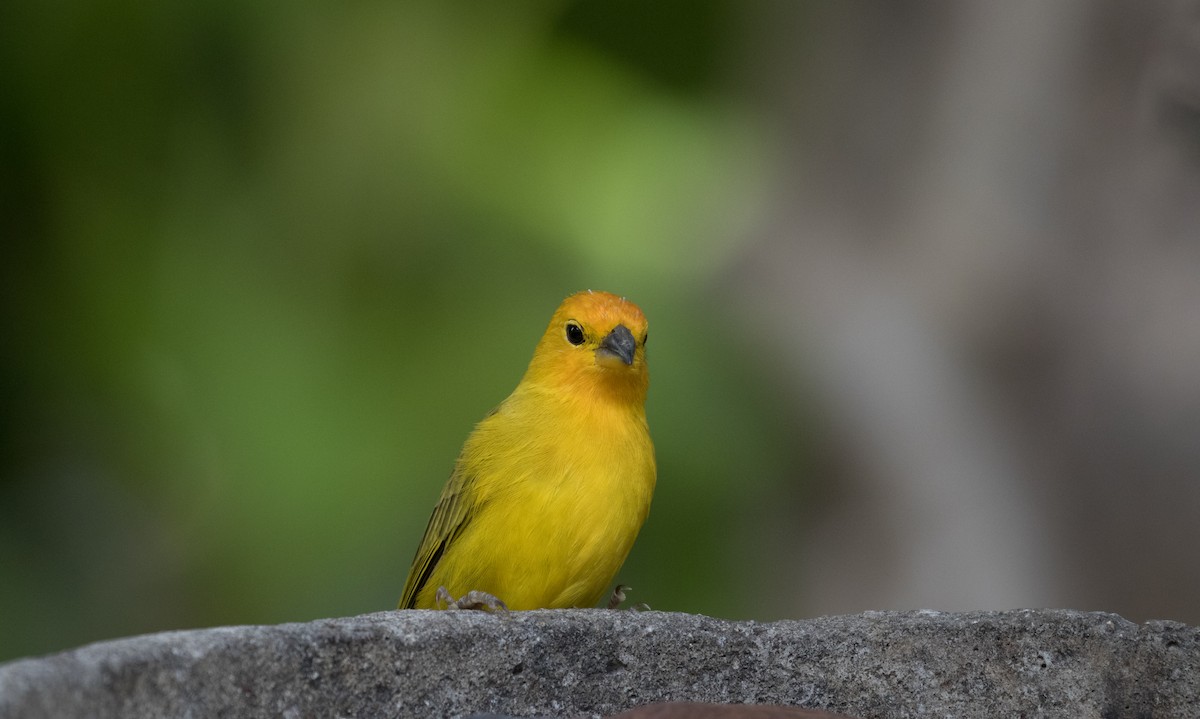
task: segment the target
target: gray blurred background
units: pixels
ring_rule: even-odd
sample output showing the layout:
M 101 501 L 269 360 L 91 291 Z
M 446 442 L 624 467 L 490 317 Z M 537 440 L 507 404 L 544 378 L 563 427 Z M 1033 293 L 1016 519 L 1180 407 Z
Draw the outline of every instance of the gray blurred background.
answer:
M 1200 623 L 1200 11 L 1197 1 L 640 2 L 173 3 L 5 2 L 0 20 L 0 660 L 161 628 L 303 620 L 393 608 L 430 510 L 470 426 L 514 387 L 555 305 L 572 290 L 609 289 L 640 303 L 652 323 L 650 419 L 660 465 L 655 507 L 619 579 L 654 608 L 768 620 L 877 609 L 1063 607 Z

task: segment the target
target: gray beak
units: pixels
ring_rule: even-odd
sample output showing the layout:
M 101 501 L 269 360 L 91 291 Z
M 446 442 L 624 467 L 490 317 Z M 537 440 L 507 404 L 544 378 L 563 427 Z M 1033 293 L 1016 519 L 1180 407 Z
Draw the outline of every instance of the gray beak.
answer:
M 636 348 L 636 341 L 631 332 L 624 325 L 617 325 L 602 341 L 596 353 L 605 353 L 618 358 L 626 365 L 632 365 Z

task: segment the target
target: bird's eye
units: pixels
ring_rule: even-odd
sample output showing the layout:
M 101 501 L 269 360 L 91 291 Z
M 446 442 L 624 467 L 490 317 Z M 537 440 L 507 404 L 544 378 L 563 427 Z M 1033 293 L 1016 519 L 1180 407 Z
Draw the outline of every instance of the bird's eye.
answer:
M 642 336 L 641 343 L 644 347 L 648 341 L 648 332 Z
M 569 321 L 566 325 L 566 338 L 569 343 L 576 346 L 583 344 L 585 337 L 582 327 L 576 321 Z

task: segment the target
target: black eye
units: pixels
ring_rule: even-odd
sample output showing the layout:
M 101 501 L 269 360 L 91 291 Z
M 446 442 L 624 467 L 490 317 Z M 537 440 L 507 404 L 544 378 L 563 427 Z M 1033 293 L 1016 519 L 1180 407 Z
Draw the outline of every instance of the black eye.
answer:
M 569 343 L 576 346 L 583 344 L 585 337 L 582 327 L 576 321 L 569 321 L 566 325 L 566 338 Z
M 643 335 L 641 342 L 644 347 L 648 341 L 648 331 L 647 333 Z

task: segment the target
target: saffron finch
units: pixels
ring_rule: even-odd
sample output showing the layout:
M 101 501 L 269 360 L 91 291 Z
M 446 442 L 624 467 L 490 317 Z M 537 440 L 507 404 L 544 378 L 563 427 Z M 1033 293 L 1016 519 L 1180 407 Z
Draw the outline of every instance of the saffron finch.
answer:
M 655 459 L 644 408 L 648 384 L 646 355 L 647 319 L 634 303 L 609 293 L 585 291 L 567 297 L 555 312 L 520 383 L 512 393 L 477 425 L 466 441 L 438 501 L 415 556 L 399 604 L 400 608 L 479 607 L 525 609 L 593 606 L 599 601 L 629 552 L 649 510 L 656 479 Z

